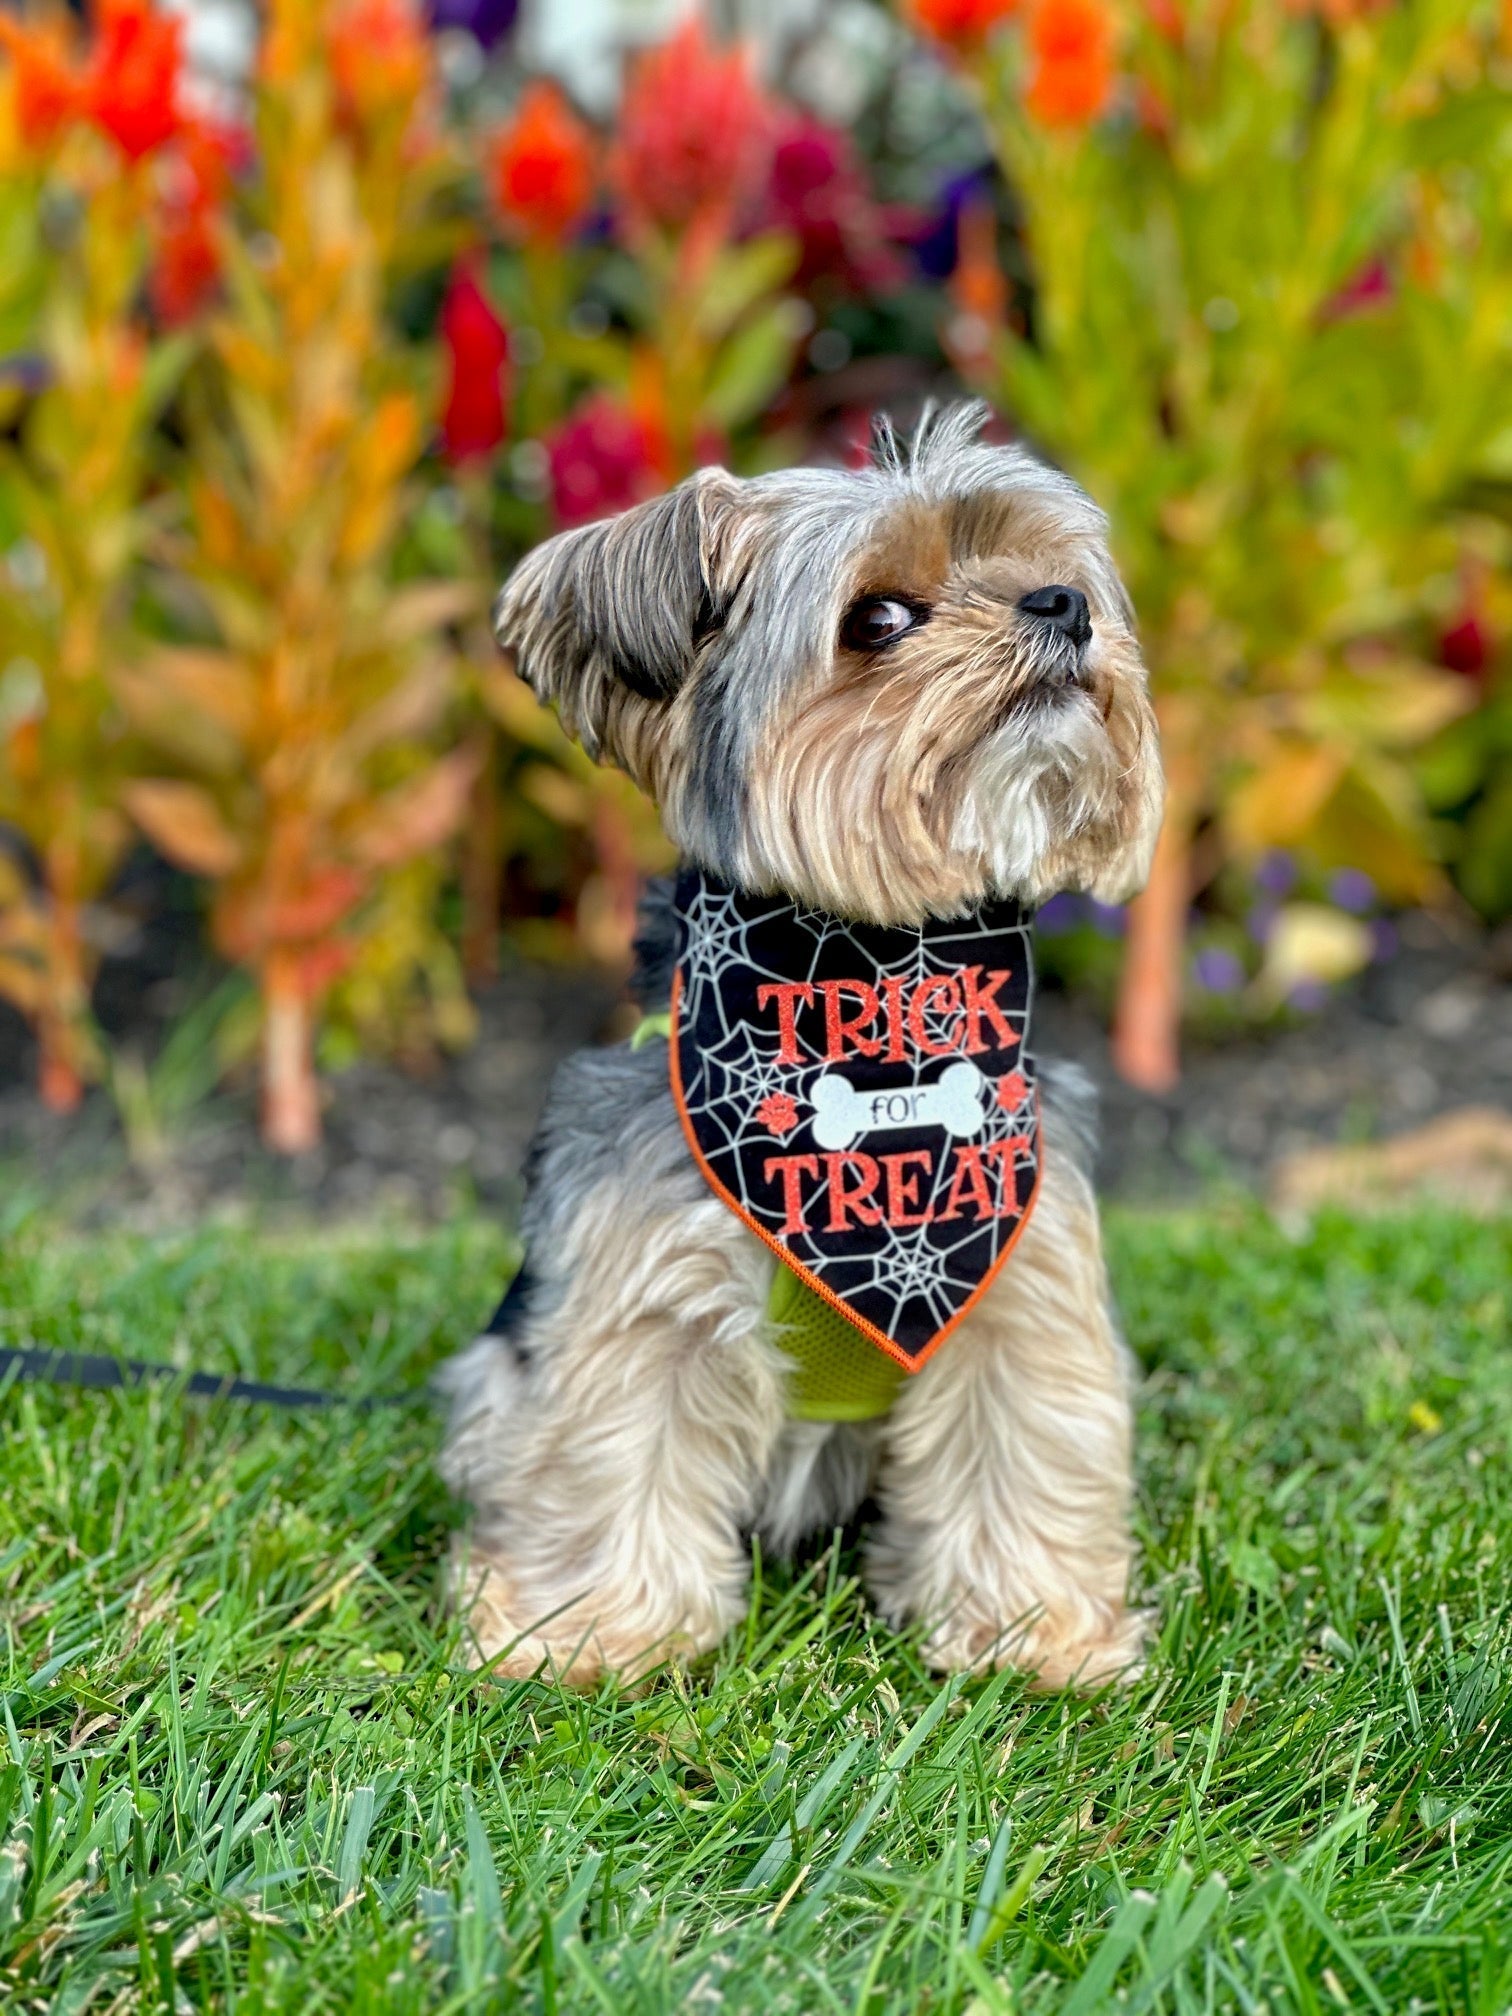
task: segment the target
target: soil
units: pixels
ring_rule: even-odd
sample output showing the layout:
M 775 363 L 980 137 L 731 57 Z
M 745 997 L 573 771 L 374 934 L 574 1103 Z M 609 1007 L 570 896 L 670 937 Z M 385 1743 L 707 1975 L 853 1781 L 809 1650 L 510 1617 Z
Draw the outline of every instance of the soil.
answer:
M 214 1091 L 175 1119 L 163 1143 L 130 1150 L 113 1097 L 97 1088 L 74 1116 L 47 1114 L 33 1094 L 34 1048 L 19 1018 L 0 1006 L 0 1227 L 10 1202 L 44 1199 L 74 1223 L 163 1228 L 217 1213 L 296 1222 L 378 1215 L 396 1220 L 442 1216 L 469 1199 L 509 1217 L 518 1206 L 521 1161 L 556 1063 L 581 1044 L 623 1034 L 634 1018 L 617 989 L 600 975 L 518 963 L 481 995 L 476 1045 L 421 1076 L 386 1063 L 361 1063 L 328 1079 L 325 1145 L 291 1164 L 258 1145 L 254 1094 L 248 1085 Z M 1323 1012 L 1287 1027 L 1188 1045 L 1183 1080 L 1169 1098 L 1145 1097 L 1120 1082 L 1110 1067 L 1103 1015 L 1087 1002 L 1045 989 L 1039 1001 L 1036 1051 L 1082 1062 L 1103 1093 L 1103 1188 L 1121 1200 L 1152 1203 L 1193 1196 L 1224 1181 L 1261 1189 L 1276 1160 L 1316 1143 L 1388 1136 L 1465 1105 L 1512 1107 L 1512 946 L 1419 916 L 1402 919 L 1400 952 L 1340 992 Z M 180 970 L 185 936 L 168 925 L 143 930 L 129 956 L 108 961 L 96 998 L 100 1022 L 115 1045 L 150 1056 L 197 983 Z
M 1512 938 L 1454 927 L 1422 912 L 1400 919 L 1401 950 L 1339 990 L 1321 1011 L 1279 1026 L 1214 1040 L 1188 1039 L 1181 1082 L 1170 1097 L 1152 1099 L 1123 1083 L 1111 1066 L 1105 1020 L 1080 1000 L 1047 992 L 1042 996 L 1037 1041 L 1041 1054 L 1073 1057 L 1092 1073 L 1102 1097 L 1102 1185 L 1125 1202 L 1157 1202 L 1192 1196 L 1225 1181 L 1263 1191 L 1279 1161 L 1320 1144 L 1369 1141 L 1405 1133 L 1438 1116 L 1476 1105 L 1512 1111 Z

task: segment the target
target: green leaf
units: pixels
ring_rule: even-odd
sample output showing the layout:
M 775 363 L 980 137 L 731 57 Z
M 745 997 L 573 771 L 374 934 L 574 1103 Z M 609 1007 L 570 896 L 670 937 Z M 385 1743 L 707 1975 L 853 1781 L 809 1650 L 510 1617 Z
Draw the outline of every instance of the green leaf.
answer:
M 702 411 L 725 429 L 734 429 L 760 412 L 787 378 L 801 329 L 793 302 L 778 301 L 751 319 L 722 347 L 702 403 Z
M 698 305 L 696 325 L 700 333 L 715 340 L 728 332 L 761 298 L 781 288 L 796 270 L 800 249 L 796 240 L 787 234 L 765 234 L 724 250 L 714 262 Z

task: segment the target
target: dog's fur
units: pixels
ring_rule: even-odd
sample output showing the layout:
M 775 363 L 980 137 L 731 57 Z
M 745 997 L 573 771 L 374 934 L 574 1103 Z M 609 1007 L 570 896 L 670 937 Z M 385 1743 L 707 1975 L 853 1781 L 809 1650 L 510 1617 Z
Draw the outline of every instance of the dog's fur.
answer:
M 925 1627 L 927 1656 L 942 1668 L 1013 1662 L 1052 1686 L 1128 1672 L 1138 1659 L 1142 1625 L 1125 1604 L 1130 1564 L 1130 1379 L 1108 1300 L 1091 1179 L 1089 1093 L 1075 1072 L 1044 1069 L 1044 1176 L 1032 1218 L 994 1285 L 878 1423 L 853 1428 L 786 1419 L 784 1358 L 765 1316 L 775 1258 L 707 1188 L 685 1145 L 660 1044 L 580 1054 L 559 1073 L 532 1161 L 519 1322 L 504 1336 L 485 1336 L 448 1369 L 454 1417 L 443 1469 L 475 1511 L 456 1571 L 476 1653 L 510 1675 L 549 1667 L 578 1683 L 708 1649 L 743 1612 L 750 1528 L 777 1550 L 847 1517 L 872 1492 L 882 1511 L 866 1555 L 869 1588 L 886 1618 Z M 522 674 L 593 753 L 622 766 L 651 793 L 683 854 L 724 879 L 873 923 L 914 924 L 1008 895 L 1033 904 L 1066 887 L 1125 897 L 1146 875 L 1162 804 L 1155 730 L 1129 607 L 1106 547 L 1104 517 L 1071 481 L 1018 449 L 982 445 L 978 407 L 926 419 L 908 450 L 884 430 L 868 471 L 804 469 L 742 481 L 711 470 L 617 519 L 558 536 L 527 555 L 500 596 L 495 629 Z M 1080 648 L 1019 603 L 1045 584 L 1069 584 L 1088 598 L 1092 636 Z M 888 598 L 920 619 L 878 650 L 846 643 L 846 613 L 867 598 Z M 666 918 L 651 932 L 653 963 L 667 964 Z

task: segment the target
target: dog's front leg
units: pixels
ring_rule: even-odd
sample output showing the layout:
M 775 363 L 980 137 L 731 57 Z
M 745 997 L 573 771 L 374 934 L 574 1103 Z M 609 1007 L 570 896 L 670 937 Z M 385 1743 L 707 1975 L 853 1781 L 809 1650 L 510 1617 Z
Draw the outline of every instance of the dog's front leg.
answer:
M 740 1268 L 727 1268 L 718 1244 L 699 1244 L 700 1221 L 709 1220 L 724 1246 L 749 1247 L 743 1234 L 732 1242 L 722 1208 L 710 1201 L 668 1223 L 635 1225 L 620 1256 L 576 1276 L 564 1303 L 526 1329 L 518 1357 L 510 1343 L 484 1338 L 449 1374 L 459 1413 L 444 1468 L 473 1501 L 475 1520 L 457 1548 L 458 1596 L 476 1658 L 502 1674 L 524 1677 L 544 1667 L 576 1685 L 588 1685 L 607 1669 L 635 1680 L 666 1659 L 691 1657 L 711 1647 L 744 1612 L 750 1563 L 741 1532 L 782 1424 L 781 1363 L 753 1331 L 741 1336 L 741 1302 L 760 1310 L 760 1289 L 739 1277 L 759 1271 L 742 1250 Z M 627 1307 L 627 1280 L 660 1278 L 666 1291 L 658 1306 Z
M 942 1669 L 1012 1663 L 1035 1675 L 1040 1686 L 1085 1685 L 1135 1670 L 1144 1620 L 1124 1606 L 1130 1569 L 1131 1407 L 1127 1363 L 1108 1308 L 1095 1205 L 1089 1186 L 1069 1162 L 1048 1153 L 1040 1198 L 1011 1259 L 980 1305 L 923 1371 L 906 1383 L 889 1425 L 879 1493 L 886 1517 L 869 1553 L 869 1578 L 879 1609 L 894 1622 L 927 1625 L 926 1657 Z

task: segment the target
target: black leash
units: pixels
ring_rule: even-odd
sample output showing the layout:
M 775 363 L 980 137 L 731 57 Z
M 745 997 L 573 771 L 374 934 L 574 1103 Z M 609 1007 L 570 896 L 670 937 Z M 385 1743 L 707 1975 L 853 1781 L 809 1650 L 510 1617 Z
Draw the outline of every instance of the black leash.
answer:
M 4 1387 L 8 1373 L 15 1372 L 17 1382 L 42 1383 L 96 1390 L 132 1389 L 156 1383 L 178 1384 L 187 1395 L 224 1400 L 237 1400 L 289 1409 L 345 1407 L 360 1411 L 407 1404 L 427 1398 L 425 1387 L 363 1397 L 349 1397 L 309 1388 L 285 1386 L 203 1372 L 186 1372 L 169 1364 L 63 1350 L 0 1348 L 0 1388 Z

